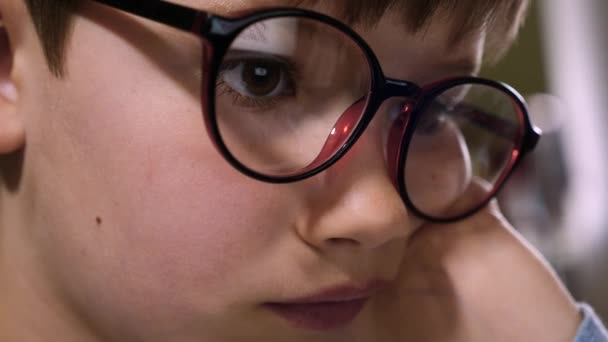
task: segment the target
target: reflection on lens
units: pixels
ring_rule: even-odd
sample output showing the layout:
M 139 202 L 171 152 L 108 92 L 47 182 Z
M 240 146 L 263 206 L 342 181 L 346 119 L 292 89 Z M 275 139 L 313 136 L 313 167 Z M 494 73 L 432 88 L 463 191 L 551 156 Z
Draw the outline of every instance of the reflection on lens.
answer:
M 487 197 L 479 195 L 479 184 L 484 184 L 483 189 L 487 195 L 491 194 L 511 165 L 514 151 L 522 141 L 521 125 L 518 105 L 507 93 L 494 87 L 480 84 L 467 84 L 450 88 L 440 94 L 424 108 L 418 121 L 408 149 L 405 167 L 405 183 L 408 195 L 414 206 L 425 215 L 436 218 L 451 218 L 464 214 L 480 205 Z
M 312 19 L 295 17 L 282 17 L 262 21 L 248 27 L 235 40 L 223 59 L 217 79 L 215 112 L 221 137 L 231 154 L 241 163 L 251 170 L 272 177 L 292 175 L 306 171 L 323 163 L 333 156 L 351 135 L 361 118 L 370 86 L 370 69 L 366 57 L 357 44 L 334 27 Z

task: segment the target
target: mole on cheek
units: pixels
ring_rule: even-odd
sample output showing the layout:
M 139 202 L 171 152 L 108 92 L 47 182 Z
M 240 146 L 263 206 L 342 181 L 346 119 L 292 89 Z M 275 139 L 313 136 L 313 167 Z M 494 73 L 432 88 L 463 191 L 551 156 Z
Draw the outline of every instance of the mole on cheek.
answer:
M 97 225 L 101 225 L 102 223 L 102 218 L 98 216 L 97 218 L 96 216 L 96 221 Z

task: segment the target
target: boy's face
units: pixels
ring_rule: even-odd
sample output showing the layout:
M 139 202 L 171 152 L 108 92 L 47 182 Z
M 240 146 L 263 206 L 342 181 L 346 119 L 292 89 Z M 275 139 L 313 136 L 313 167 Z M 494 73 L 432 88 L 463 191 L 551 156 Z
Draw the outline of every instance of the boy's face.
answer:
M 6 219 L 19 236 L 21 256 L 28 254 L 26 277 L 37 284 L 36 289 L 53 299 L 59 297 L 69 312 L 76 312 L 99 335 L 126 341 L 230 341 L 234 340 L 321 341 L 359 341 L 382 340 L 382 317 L 391 310 L 376 304 L 375 293 L 395 280 L 409 239 L 421 223 L 409 214 L 389 177 L 383 151 L 372 125 L 345 158 L 322 174 L 301 182 L 285 185 L 273 185 L 253 180 L 236 171 L 221 157 L 206 134 L 201 115 L 196 70 L 200 63 L 200 45 L 196 38 L 86 1 L 77 19 L 67 51 L 66 78 L 59 81 L 48 72 L 32 28 L 27 26 L 24 42 L 17 50 L 14 66 L 19 91 L 18 110 L 25 124 L 26 140 L 21 183 Z M 425 84 L 452 75 L 474 72 L 482 56 L 485 32 L 471 34 L 454 46 L 450 44 L 451 23 L 439 17 L 421 34 L 410 34 L 399 22 L 399 18 L 386 15 L 375 28 L 356 28 L 376 53 L 387 76 Z M 222 14 L 261 6 L 260 0 L 220 1 L 175 0 L 181 4 Z M 362 301 L 349 298 L 368 298 L 360 314 L 354 315 Z M 340 304 L 317 303 L 338 300 Z

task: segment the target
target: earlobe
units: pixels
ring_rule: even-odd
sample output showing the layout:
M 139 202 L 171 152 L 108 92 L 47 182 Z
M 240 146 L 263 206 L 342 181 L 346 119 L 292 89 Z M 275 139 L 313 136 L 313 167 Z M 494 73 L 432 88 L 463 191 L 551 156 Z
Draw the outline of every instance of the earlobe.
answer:
M 0 155 L 11 153 L 19 149 L 24 145 L 25 139 L 25 132 L 23 122 L 23 118 L 17 113 L 18 91 L 12 76 L 13 58 L 13 53 L 8 32 L 1 17 L 0 18 Z

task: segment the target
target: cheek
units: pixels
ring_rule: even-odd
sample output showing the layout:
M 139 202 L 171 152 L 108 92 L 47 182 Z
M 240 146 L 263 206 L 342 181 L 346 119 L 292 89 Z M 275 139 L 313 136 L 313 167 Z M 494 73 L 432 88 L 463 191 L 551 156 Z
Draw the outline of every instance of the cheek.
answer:
M 408 154 L 406 165 L 406 183 L 408 195 L 415 206 L 420 210 L 429 215 L 446 215 L 446 210 L 450 209 L 465 191 L 471 179 L 471 160 L 466 142 L 455 125 L 448 124 L 439 134 L 426 137 L 420 137 L 414 136 Z
M 48 232 L 41 244 L 59 282 L 77 297 L 81 305 L 121 317 L 120 311 L 140 311 L 130 317 L 161 314 L 157 308 L 171 306 L 181 310 L 217 311 L 242 297 L 233 284 L 248 282 L 261 261 L 275 251 L 273 247 L 289 230 L 297 206 L 293 196 L 283 187 L 274 187 L 248 179 L 231 168 L 214 149 L 205 131 L 198 98 L 180 88 L 143 57 L 117 44 L 96 59 L 105 61 L 95 66 L 85 61 L 95 60 L 88 50 L 75 48 L 71 51 L 68 80 L 55 83 L 35 110 L 39 119 L 30 131 L 27 154 L 35 208 L 31 218 L 32 225 Z M 84 39 L 75 34 L 74 46 Z M 243 285 L 238 291 L 249 290 Z M 172 310 L 160 310 L 170 315 Z

